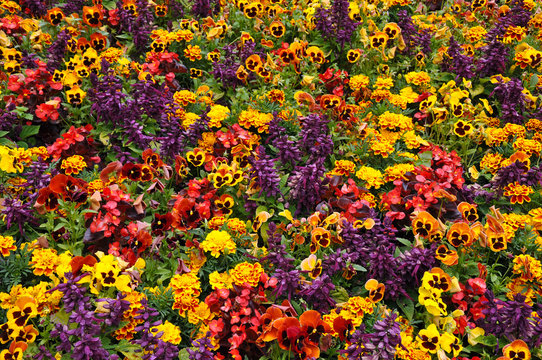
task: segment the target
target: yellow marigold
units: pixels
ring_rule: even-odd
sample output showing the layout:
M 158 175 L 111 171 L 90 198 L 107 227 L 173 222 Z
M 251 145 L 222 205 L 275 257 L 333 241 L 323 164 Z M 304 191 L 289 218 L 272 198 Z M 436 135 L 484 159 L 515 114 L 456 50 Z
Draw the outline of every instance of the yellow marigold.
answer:
M 190 60 L 190 61 L 201 60 L 202 58 L 201 52 L 201 48 L 197 45 L 191 46 L 193 45 L 188 45 L 186 49 L 184 51 L 184 56 Z
M 279 89 L 275 89 L 268 91 L 266 94 L 267 99 L 271 102 L 277 103 L 281 105 L 282 106 L 283 105 L 285 100 L 285 96 L 283 91 Z
M 129 340 L 133 339 L 135 332 L 134 330 L 136 326 L 144 322 L 144 319 L 137 319 L 138 311 L 143 308 L 141 301 L 147 297 L 144 294 L 137 291 L 132 291 L 127 293 L 126 291 L 124 300 L 130 302 L 130 308 L 123 313 L 123 321 L 128 323 L 119 329 L 114 333 L 118 341 L 119 340 L 124 339 Z
M 186 317 L 188 312 L 193 311 L 197 307 L 199 303 L 199 299 L 195 295 L 182 292 L 184 293 L 174 293 L 174 303 L 171 309 L 178 309 L 179 313 L 182 317 Z
M 522 138 L 525 137 L 526 131 L 525 127 L 522 125 L 510 123 L 507 123 L 504 127 L 503 129 L 506 135 L 509 136 L 514 136 L 518 138 Z
M 177 274 L 173 276 L 170 282 L 169 286 L 173 289 L 175 294 L 185 293 L 196 296 L 199 296 L 201 292 L 201 285 L 198 276 L 192 272 L 188 273 L 182 274 Z
M 336 160 L 335 163 L 335 168 L 328 174 L 331 175 L 340 175 L 349 176 L 349 174 L 354 172 L 355 168 L 355 164 L 351 161 L 347 160 Z
M 215 127 L 220 128 L 222 125 L 222 121 L 223 121 L 228 117 L 230 113 L 230 109 L 224 106 L 220 105 L 213 105 L 207 115 L 208 116 L 210 120 L 208 125 L 211 127 Z
M 97 179 L 88 183 L 87 189 L 89 194 L 92 194 L 97 191 L 101 192 L 101 191 L 105 189 L 106 185 L 101 179 Z
M 192 32 L 190 30 L 186 30 L 182 29 L 177 31 L 173 34 L 175 40 L 181 42 L 179 41 L 184 41 L 188 42 L 192 40 L 194 36 Z
M 542 144 L 536 140 L 520 138 L 514 142 L 513 146 L 515 150 L 522 151 L 526 153 L 526 154 L 530 156 L 534 154 L 538 155 L 539 154 L 541 153 L 542 149 Z
M 407 99 L 409 103 L 414 102 L 419 96 L 418 92 L 417 94 L 410 86 L 408 87 L 406 87 L 400 90 L 400 94 L 402 97 Z
M 358 91 L 362 89 L 362 88 L 366 88 L 369 84 L 370 80 L 367 76 L 363 75 L 355 75 L 350 78 L 348 85 L 354 91 Z
M 355 297 L 351 297 L 348 301 L 343 307 L 354 313 L 361 314 L 372 314 L 374 309 L 374 303 L 368 298 L 356 296 Z
M 361 297 L 351 297 L 341 310 L 340 314 L 344 319 L 348 320 L 352 320 L 353 325 L 356 327 L 360 326 L 363 320 L 364 314 L 372 314 L 374 305 L 369 299 Z
M 502 42 L 506 44 L 510 44 L 514 41 L 521 41 L 526 35 L 526 29 L 520 26 L 509 26 L 506 31 L 503 38 Z
M 224 224 L 226 221 L 227 220 L 223 217 L 225 216 L 216 216 L 212 218 L 211 218 L 208 223 L 208 227 L 213 230 L 217 230 L 221 228 Z
M 410 103 L 409 99 L 403 96 L 394 94 L 391 94 L 390 98 L 388 100 L 390 103 L 404 110 L 407 108 L 409 101 Z
M 390 131 L 403 131 L 412 130 L 414 126 L 411 118 L 402 114 L 392 113 L 388 111 L 382 114 L 378 118 L 378 125 L 383 129 Z
M 150 329 L 151 333 L 155 334 L 163 333 L 159 338 L 164 341 L 173 344 L 178 345 L 181 341 L 181 332 L 179 327 L 173 324 L 166 320 L 164 323 L 157 326 L 155 326 Z
M 216 142 L 216 137 L 214 132 L 204 132 L 202 135 L 202 139 L 198 140 L 198 147 L 207 152 L 212 153 L 213 151 L 214 145 Z
M 464 35 L 465 39 L 472 43 L 474 43 L 483 39 L 487 33 L 486 29 L 484 27 L 480 26 L 476 26 L 474 27 L 465 29 L 464 31 Z
M 273 118 L 273 114 L 262 113 L 254 109 L 250 108 L 247 110 L 243 110 L 239 116 L 238 121 L 240 125 L 249 130 L 251 126 L 257 128 L 259 133 L 267 131 L 269 124 Z
M 15 242 L 12 236 L 4 236 L 0 235 L 0 253 L 5 257 L 9 256 L 11 251 L 14 251 L 18 248 L 15 246 Z
M 529 119 L 525 126 L 529 131 L 541 131 L 542 129 L 542 121 L 538 120 L 539 119 L 531 118 L 533 119 Z
M 529 255 L 519 255 L 514 258 L 513 263 L 513 273 L 522 277 L 529 280 L 542 280 L 542 266 L 540 261 L 536 259 Z
M 408 180 L 405 176 L 406 173 L 414 170 L 414 165 L 406 163 L 399 163 L 401 164 L 396 164 L 392 166 L 387 167 L 385 170 L 385 177 L 386 181 L 393 181 L 399 179 Z
M 183 118 L 182 121 L 182 126 L 186 129 L 190 127 L 190 125 L 194 124 L 199 118 L 199 115 L 196 114 L 191 112 L 186 112 L 188 113 L 185 113 Z
M 373 188 L 377 189 L 386 182 L 383 179 L 383 174 L 378 170 L 371 167 L 366 166 L 362 166 L 356 173 L 356 177 L 357 177 L 365 182 L 368 189 Z
M 87 165 L 82 156 L 78 155 L 75 155 L 63 160 L 61 165 L 61 169 L 65 170 L 65 174 L 68 175 L 77 174 L 83 170 Z
M 428 145 L 428 142 L 418 135 L 417 136 L 413 130 L 411 130 L 403 134 L 403 139 L 408 149 L 416 149 L 423 145 L 426 146 Z
M 34 147 L 29 149 L 29 150 L 33 156 L 34 155 L 43 160 L 46 160 L 49 156 L 49 154 L 46 147 L 45 146 L 41 146 L 39 147 Z
M 501 167 L 501 165 L 504 159 L 502 155 L 498 153 L 489 153 L 485 155 L 484 156 L 481 161 L 480 164 L 481 169 L 485 169 L 489 171 L 490 173 L 495 174 Z
M 119 59 L 122 56 L 123 52 L 120 48 L 109 47 L 100 54 L 100 58 L 102 59 L 106 59 L 109 63 L 116 63 Z
M 385 158 L 389 157 L 390 154 L 394 152 L 394 147 L 392 143 L 387 141 L 374 141 L 372 142 L 371 143 L 370 149 L 374 154 L 375 155 L 379 155 Z
M 378 77 L 374 85 L 375 88 L 378 89 L 389 89 L 394 86 L 394 84 L 393 79 L 388 77 L 384 78 L 385 77 Z
M 38 276 L 43 275 L 48 276 L 52 275 L 56 268 L 59 264 L 59 258 L 55 249 L 48 249 L 38 248 L 33 251 L 32 258 L 30 264 L 32 265 L 34 274 Z
M 498 146 L 502 143 L 507 141 L 508 137 L 504 129 L 500 128 L 492 127 L 490 127 L 485 130 L 485 134 L 486 138 L 485 141 L 488 146 Z
M 251 264 L 247 262 L 242 263 L 238 264 L 230 272 L 234 284 L 242 286 L 246 283 L 253 287 L 257 286 L 261 275 L 265 272 L 259 263 Z
M 530 220 L 530 216 L 526 214 L 522 214 L 511 213 L 507 214 L 503 214 L 504 220 L 505 223 L 511 226 L 514 230 L 523 229 L 524 229 L 526 224 L 528 224 Z
M 188 311 L 188 322 L 195 325 L 203 323 L 206 324 L 213 318 L 213 314 L 212 314 L 208 305 L 204 302 L 200 302 L 193 310 Z
M 217 258 L 223 253 L 227 254 L 236 252 L 236 245 L 229 234 L 225 231 L 214 230 L 207 235 L 205 240 L 200 244 L 201 249 L 207 252 L 210 252 L 213 257 Z
M 365 192 L 360 192 L 359 197 L 360 200 L 365 201 L 366 201 L 371 208 L 375 208 L 377 204 L 376 199 L 376 198 L 374 195 L 367 191 L 368 192 L 363 191 Z
M 419 72 L 410 72 L 404 76 L 407 83 L 413 84 L 418 86 L 423 85 L 427 85 L 431 82 L 431 78 L 427 72 L 421 71 Z
M 534 191 L 532 187 L 525 185 L 521 185 L 517 181 L 506 186 L 504 189 L 505 190 L 503 194 L 505 196 L 510 197 L 510 203 L 513 204 L 517 203 L 522 204 L 525 202 L 530 202 L 531 200 L 530 196 Z
M 380 102 L 387 99 L 390 99 L 392 95 L 390 91 L 389 90 L 381 89 L 376 89 L 378 90 L 374 90 L 371 94 L 371 99 L 375 100 L 376 102 Z
M 243 221 L 237 218 L 230 218 L 232 219 L 228 219 L 227 224 L 228 229 L 233 233 L 238 235 L 242 235 L 246 234 L 246 223 Z
M 226 273 L 219 273 L 215 271 L 209 275 L 209 282 L 213 290 L 218 289 L 232 289 L 233 287 L 232 283 L 232 279 L 230 275 Z
M 191 103 L 195 103 L 196 101 L 196 95 L 192 92 L 188 90 L 182 90 L 174 93 L 173 98 L 176 103 L 182 105 L 182 106 L 186 106 Z

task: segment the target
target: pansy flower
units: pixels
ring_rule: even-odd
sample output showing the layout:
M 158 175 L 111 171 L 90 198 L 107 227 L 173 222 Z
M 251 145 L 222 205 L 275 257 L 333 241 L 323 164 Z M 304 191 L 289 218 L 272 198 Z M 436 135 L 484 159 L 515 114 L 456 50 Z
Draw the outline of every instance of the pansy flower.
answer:
M 301 263 L 301 268 L 303 271 L 307 271 L 312 279 L 316 279 L 321 274 L 322 270 L 322 263 L 321 259 L 317 259 L 316 255 L 315 254 L 311 254 L 308 258 L 304 259 Z
M 435 258 L 439 260 L 446 265 L 451 266 L 456 265 L 458 262 L 458 255 L 456 251 L 448 249 L 446 245 L 442 244 L 436 249 L 436 251 Z
M 103 20 L 103 15 L 101 9 L 97 6 L 90 7 L 88 6 L 84 6 L 83 9 L 83 15 L 82 15 L 84 23 L 92 27 L 99 27 L 102 25 L 101 20 Z
M 420 342 L 421 347 L 427 351 L 433 354 L 437 353 L 438 350 L 445 347 L 450 347 L 454 341 L 453 336 L 447 333 L 441 335 L 438 330 L 435 324 L 431 324 L 427 328 L 420 331 L 418 335 Z
M 469 222 L 470 223 L 474 222 L 479 219 L 478 215 L 477 210 L 475 205 L 470 204 L 466 202 L 461 202 L 458 206 L 458 210 L 461 214 L 464 220 Z
M 46 15 L 45 17 L 46 19 L 51 25 L 56 26 L 60 24 L 64 18 L 65 16 L 61 9 L 57 7 L 48 10 Z
M 470 227 L 467 223 L 462 222 L 458 222 L 453 224 L 448 231 L 447 238 L 451 245 L 457 248 L 461 246 L 469 246 L 472 242 L 474 240 L 474 236 Z
M 376 303 L 380 301 L 384 298 L 385 286 L 384 284 L 378 282 L 377 280 L 373 279 L 369 279 L 365 284 L 365 289 L 369 291 L 369 295 L 368 296 L 370 300 L 374 303 Z
M 454 124 L 453 131 L 457 136 L 462 137 L 468 135 L 474 131 L 474 127 L 469 122 L 461 120 L 459 120 L 455 123 Z
M 279 38 L 283 36 L 285 34 L 286 30 L 284 24 L 280 21 L 273 21 L 269 26 L 269 30 L 272 36 L 276 37 L 274 38 Z
M 28 347 L 27 343 L 20 341 L 14 341 L 10 344 L 9 349 L 2 350 L 2 352 L 0 352 L 0 359 L 5 360 L 22 360 L 23 358 L 23 354 L 27 348 Z
M 24 327 L 29 319 L 38 315 L 37 306 L 34 299 L 27 296 L 23 296 L 16 300 L 15 307 L 9 309 L 7 313 L 7 321 L 13 323 L 20 328 Z
M 518 339 L 507 345 L 503 349 L 503 356 L 498 358 L 497 360 L 531 360 L 531 353 L 526 343 L 522 340 Z
M 347 59 L 349 63 L 356 63 L 360 58 L 362 54 L 362 51 L 359 49 L 349 49 L 347 53 Z
M 425 211 L 421 211 L 412 222 L 412 226 L 414 234 L 420 236 L 424 238 L 428 238 L 432 234 L 438 230 L 439 224 L 437 220 L 429 213 Z

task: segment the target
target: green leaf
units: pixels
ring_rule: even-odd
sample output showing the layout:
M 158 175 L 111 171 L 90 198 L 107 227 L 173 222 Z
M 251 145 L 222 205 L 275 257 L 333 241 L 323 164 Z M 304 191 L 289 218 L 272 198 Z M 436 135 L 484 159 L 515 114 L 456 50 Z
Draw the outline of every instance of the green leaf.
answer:
M 409 321 L 412 321 L 414 314 L 415 308 L 414 304 L 412 300 L 408 298 L 402 298 L 397 301 L 397 304 L 401 309 Z
M 397 238 L 395 239 L 404 245 L 408 246 L 412 246 L 412 242 L 406 239 L 397 237 Z
M 23 127 L 22 132 L 21 130 L 20 137 L 21 139 L 25 139 L 31 136 L 38 134 L 40 127 L 39 125 L 30 125 L 32 126 L 27 126 Z
M 530 82 L 530 86 L 528 87 L 532 88 L 535 88 L 538 83 L 539 80 L 537 75 L 535 74 L 531 77 Z
M 474 97 L 478 95 L 483 93 L 485 89 L 481 84 L 478 84 L 474 89 L 470 90 L 470 94 Z
M 490 335 L 488 336 L 480 336 L 475 339 L 478 343 L 488 346 L 496 346 L 497 344 L 497 339 L 494 335 Z
M 9 131 L 0 131 L 0 137 L 3 137 L 9 133 Z
M 349 298 L 349 296 L 347 290 L 342 287 L 338 286 L 334 290 L 330 292 L 331 297 L 337 302 L 340 303 L 347 302 Z
M 355 270 L 361 272 L 367 272 L 367 269 L 362 266 L 357 264 L 353 264 L 352 266 L 354 269 Z

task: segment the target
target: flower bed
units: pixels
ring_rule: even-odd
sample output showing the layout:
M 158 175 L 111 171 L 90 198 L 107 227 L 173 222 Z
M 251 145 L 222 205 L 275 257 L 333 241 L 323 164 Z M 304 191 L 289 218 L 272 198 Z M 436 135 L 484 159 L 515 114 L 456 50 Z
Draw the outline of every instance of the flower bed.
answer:
M 128 0 L 2 1 L 0 12 L 0 359 L 193 359 L 475 359 L 526 360 L 542 357 L 542 264 L 542 173 L 539 162 L 542 149 L 541 71 L 542 5 L 532 0 L 491 1 L 329 0 L 192 0 Z

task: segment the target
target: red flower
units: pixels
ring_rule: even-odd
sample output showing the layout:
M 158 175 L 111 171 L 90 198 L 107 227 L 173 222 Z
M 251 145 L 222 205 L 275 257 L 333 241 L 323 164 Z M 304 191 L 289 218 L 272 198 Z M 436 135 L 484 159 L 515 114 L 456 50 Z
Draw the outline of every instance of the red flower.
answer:
M 61 101 L 58 97 L 53 100 L 51 100 L 43 104 L 38 105 L 36 108 L 36 116 L 45 122 L 49 119 L 53 121 L 57 120 L 59 116 L 58 110 Z

